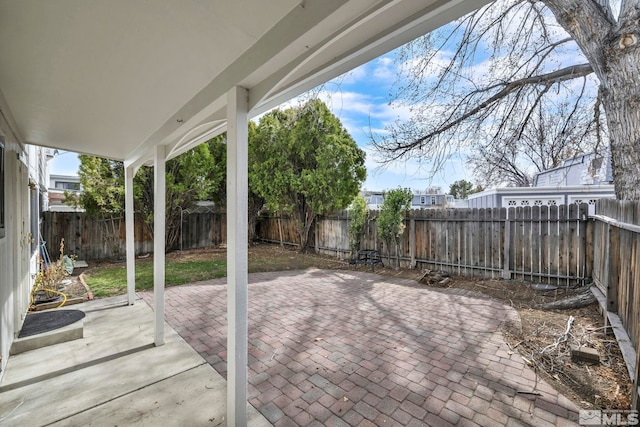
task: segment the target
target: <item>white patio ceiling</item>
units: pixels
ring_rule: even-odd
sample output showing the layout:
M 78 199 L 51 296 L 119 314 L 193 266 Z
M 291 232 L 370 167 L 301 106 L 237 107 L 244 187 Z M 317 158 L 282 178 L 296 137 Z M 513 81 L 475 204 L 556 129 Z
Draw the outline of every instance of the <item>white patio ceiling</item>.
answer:
M 171 158 L 225 128 L 226 93 L 235 85 L 249 89 L 251 115 L 255 115 L 367 61 L 488 2 L 484 0 L 163 0 L 0 0 L 0 107 L 22 142 L 123 160 L 132 165 L 149 162 L 155 145 L 166 145 Z
M 247 313 L 247 117 L 268 109 L 486 3 L 487 0 L 73 0 L 0 0 L 0 111 L 20 142 L 80 152 L 125 161 L 127 284 L 129 303 L 134 304 L 135 272 L 133 181 L 136 167 L 149 162 L 155 166 L 154 253 L 155 345 L 164 344 L 164 240 L 165 160 L 226 129 L 229 119 L 229 139 L 227 147 L 228 300 L 227 305 L 228 331 L 227 424 L 246 425 Z

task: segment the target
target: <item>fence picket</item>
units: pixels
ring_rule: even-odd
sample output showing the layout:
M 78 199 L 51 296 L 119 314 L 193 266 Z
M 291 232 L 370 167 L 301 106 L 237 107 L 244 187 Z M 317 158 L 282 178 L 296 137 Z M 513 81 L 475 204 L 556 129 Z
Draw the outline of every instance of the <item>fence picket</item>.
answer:
M 570 284 L 586 280 L 587 255 L 593 258 L 594 271 L 603 271 L 602 260 L 588 254 L 587 242 L 592 241 L 591 247 L 602 241 L 602 237 L 589 237 L 586 214 L 582 219 L 575 207 L 570 209 L 571 217 L 564 216 L 557 207 L 528 207 L 485 209 L 430 209 L 411 212 L 406 219 L 400 246 L 401 266 L 434 269 L 470 276 L 515 278 L 549 282 L 570 276 Z M 110 247 L 104 236 L 103 224 L 79 213 L 44 213 L 43 230 L 50 252 L 57 250 L 60 238 L 64 236 L 68 251 L 72 249 L 78 257 L 90 260 L 110 257 Z M 189 249 L 222 244 L 226 241 L 226 217 L 224 213 L 185 213 L 179 240 L 175 248 Z M 312 232 L 314 236 L 310 246 L 323 254 L 347 258 L 350 250 L 347 213 L 338 213 L 327 217 L 320 217 Z M 296 245 L 297 235 L 293 223 L 285 216 L 259 217 L 256 232 L 258 238 L 270 242 L 283 242 L 288 245 Z M 361 248 L 381 250 L 386 263 L 387 247 L 377 237 L 377 211 L 371 211 L 366 219 Z M 151 252 L 154 241 L 139 217 L 135 217 L 136 254 Z M 124 255 L 124 221 L 117 219 L 115 225 L 118 236 L 117 244 L 120 255 Z M 637 217 L 635 207 L 625 216 Z M 602 228 L 595 224 L 591 232 Z M 390 248 L 392 257 L 396 248 Z

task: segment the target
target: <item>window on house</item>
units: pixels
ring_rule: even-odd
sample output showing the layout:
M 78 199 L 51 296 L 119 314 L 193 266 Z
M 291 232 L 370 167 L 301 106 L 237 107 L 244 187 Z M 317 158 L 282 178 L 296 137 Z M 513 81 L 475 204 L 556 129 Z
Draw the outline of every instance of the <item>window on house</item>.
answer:
M 431 205 L 436 205 L 436 198 L 435 196 L 431 196 L 431 201 L 430 199 Z
M 424 196 L 420 196 L 420 204 L 425 205 L 426 203 L 426 197 Z
M 0 136 L 0 238 L 5 237 L 5 164 L 4 153 L 5 155 L 4 139 Z
M 70 190 L 74 190 L 79 191 L 80 189 L 80 183 L 74 182 L 73 182 L 56 181 L 55 186 L 56 189 Z

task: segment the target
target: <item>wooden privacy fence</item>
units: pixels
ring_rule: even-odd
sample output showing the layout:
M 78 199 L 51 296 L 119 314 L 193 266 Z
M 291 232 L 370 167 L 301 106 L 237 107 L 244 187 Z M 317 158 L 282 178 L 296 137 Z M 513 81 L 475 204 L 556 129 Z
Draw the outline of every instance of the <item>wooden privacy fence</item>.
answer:
M 640 204 L 636 202 L 608 200 L 600 200 L 597 206 L 597 214 L 593 216 L 595 220 L 593 243 L 594 244 L 593 277 L 594 282 L 607 298 L 607 310 L 618 314 L 628 331 L 633 343 L 637 347 L 640 334 L 640 286 L 636 286 L 640 277 Z
M 512 208 L 474 209 L 435 209 L 411 211 L 404 222 L 405 228 L 400 243 L 400 259 L 403 266 L 435 269 L 461 275 L 522 279 L 545 283 L 572 284 L 586 280 L 591 274 L 591 256 L 588 246 L 590 241 L 588 234 L 588 205 L 573 205 L 564 206 L 532 206 Z M 350 249 L 348 212 L 343 212 L 337 215 L 320 218 L 315 228 L 313 241 L 317 252 L 343 258 L 349 257 Z M 295 240 L 295 230 L 287 217 L 261 218 L 258 236 L 264 240 L 292 244 Z M 365 230 L 360 248 L 380 250 L 386 262 L 387 249 L 378 236 L 376 222 L 378 211 L 371 211 L 365 225 Z M 391 256 L 395 256 L 395 249 L 391 247 Z
M 602 200 L 597 201 L 593 233 L 593 268 L 592 275 L 594 283 L 603 295 L 601 305 L 605 306 L 605 319 L 612 327 L 617 338 L 634 385 L 632 395 L 634 409 L 640 409 L 640 399 L 638 395 L 638 387 L 640 383 L 640 361 L 637 350 L 640 339 L 640 271 L 640 203 L 633 201 Z
M 59 246 L 62 238 L 64 238 L 65 248 L 65 254 L 73 255 L 82 260 L 89 260 L 125 257 L 125 227 L 124 220 L 120 218 L 115 218 L 103 221 L 94 219 L 82 212 L 44 212 L 42 218 L 42 238 L 46 243 L 46 247 L 52 259 L 57 259 L 59 255 Z M 152 238 L 145 229 L 142 221 L 136 216 L 135 226 L 136 244 L 136 254 L 147 253 L 153 249 L 153 243 Z
M 566 206 L 540 206 L 486 209 L 452 209 L 412 211 L 405 221 L 405 229 L 400 242 L 400 259 L 403 266 L 442 270 L 461 275 L 512 278 L 559 284 L 580 282 L 591 276 L 592 240 L 587 231 L 587 206 L 570 205 Z M 52 256 L 57 257 L 60 238 L 65 237 L 66 253 L 75 255 L 80 259 L 92 260 L 125 256 L 125 222 L 118 218 L 107 222 L 95 220 L 83 213 L 45 212 L 43 218 L 43 237 Z M 225 213 L 184 211 L 181 216 L 181 227 L 178 240 L 172 249 L 192 249 L 218 245 L 226 242 L 226 217 Z M 348 212 L 318 219 L 311 242 L 317 252 L 348 259 L 350 250 Z M 258 224 L 257 237 L 263 240 L 295 245 L 296 231 L 288 218 L 261 217 Z M 361 249 L 379 249 L 384 256 L 388 250 L 377 234 L 377 211 L 371 211 L 366 223 Z M 136 254 L 152 252 L 153 247 L 152 237 L 136 215 L 135 236 Z
M 205 209 L 204 211 L 195 210 L 191 211 L 185 210 L 181 212 L 181 226 L 178 241 L 173 249 L 187 250 L 215 246 L 225 243 L 227 238 L 226 229 L 226 213 L 213 212 Z
M 640 384 L 640 359 L 636 350 L 640 341 L 640 216 L 640 202 L 619 201 L 602 199 L 597 202 L 595 215 L 588 216 L 588 205 L 548 206 L 534 206 L 486 209 L 447 209 L 412 211 L 404 221 L 405 227 L 400 243 L 400 259 L 403 266 L 441 270 L 460 275 L 515 279 L 562 285 L 571 285 L 592 280 L 601 293 L 599 297 L 605 313 L 619 340 L 628 369 L 634 381 L 634 408 L 640 409 L 640 399 L 637 391 Z M 43 218 L 43 238 L 47 241 L 50 254 L 56 259 L 61 237 L 65 238 L 66 252 L 87 260 L 113 257 L 114 250 L 124 256 L 125 244 L 124 221 L 118 219 L 108 223 L 96 221 L 82 213 L 45 212 Z M 221 213 L 184 211 L 182 216 L 180 238 L 173 249 L 192 249 L 226 243 L 226 215 Z M 347 211 L 318 219 L 310 242 L 317 252 L 344 258 L 350 257 L 349 218 Z M 296 231 L 287 217 L 260 217 L 256 233 L 261 240 L 296 245 Z M 378 249 L 386 257 L 387 249 L 377 234 L 377 211 L 371 211 L 367 219 L 361 249 Z M 153 243 L 141 220 L 136 216 L 136 254 L 152 252 Z M 115 231 L 116 240 L 107 238 L 107 227 Z
M 101 221 L 94 219 L 82 212 L 44 212 L 42 219 L 42 236 L 50 256 L 54 259 L 58 258 L 60 240 L 65 238 L 65 254 L 77 255 L 77 259 L 90 260 L 116 258 L 123 258 L 126 250 L 125 233 L 125 222 L 123 218 L 115 218 L 111 220 Z M 178 230 L 179 236 L 175 245 L 171 249 L 189 249 L 215 246 L 226 242 L 226 213 L 200 212 L 191 213 L 185 210 L 181 215 L 182 227 Z M 153 252 L 153 237 L 144 224 L 141 217 L 135 214 L 135 248 L 136 255 Z

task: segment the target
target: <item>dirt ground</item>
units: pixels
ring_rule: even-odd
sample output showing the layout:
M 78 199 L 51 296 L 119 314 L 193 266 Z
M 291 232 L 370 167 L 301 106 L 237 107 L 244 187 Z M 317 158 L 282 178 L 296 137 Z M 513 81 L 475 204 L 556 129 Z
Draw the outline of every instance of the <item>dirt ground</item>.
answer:
M 477 292 L 502 301 L 517 310 L 521 319 L 521 329 L 504 331 L 506 339 L 512 350 L 516 352 L 546 380 L 583 409 L 629 409 L 631 384 L 622 355 L 613 334 L 606 331 L 596 303 L 584 308 L 563 310 L 544 310 L 539 308 L 540 304 L 567 298 L 579 291 L 562 286 L 550 291 L 533 290 L 530 283 L 521 281 L 459 277 L 442 277 L 425 274 L 425 270 L 384 268 L 378 266 L 375 270 L 376 274 L 420 280 L 426 286 L 459 288 Z M 294 249 L 271 244 L 255 244 L 249 248 L 249 272 L 256 272 L 304 269 L 313 267 L 327 269 L 353 269 L 354 266 L 336 257 L 297 253 Z M 208 259 L 226 257 L 226 248 L 217 248 L 168 253 L 167 258 Z M 594 364 L 572 360 L 570 348 L 573 344 L 596 349 L 600 355 L 600 363 Z M 570 315 L 575 319 L 566 334 Z M 80 285 L 77 292 L 85 292 Z
M 530 283 L 512 281 L 455 277 L 444 286 L 466 289 L 482 293 L 503 301 L 517 310 L 521 319 L 521 330 L 504 330 L 506 340 L 513 352 L 518 351 L 522 358 L 544 378 L 583 409 L 630 409 L 631 383 L 622 354 L 612 332 L 607 334 L 597 303 L 578 309 L 556 310 L 546 310 L 539 308 L 539 304 L 564 299 L 578 292 L 574 289 L 560 289 L 545 292 L 532 290 Z M 600 356 L 600 363 L 595 364 L 571 359 L 571 345 L 596 349 Z M 564 342 L 570 316 L 574 319 Z

